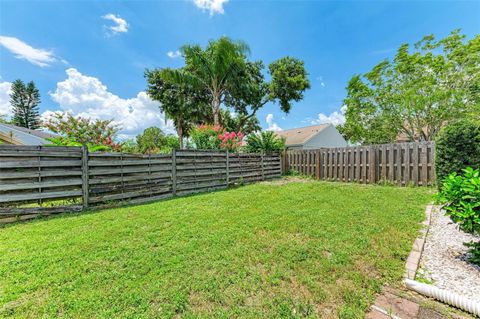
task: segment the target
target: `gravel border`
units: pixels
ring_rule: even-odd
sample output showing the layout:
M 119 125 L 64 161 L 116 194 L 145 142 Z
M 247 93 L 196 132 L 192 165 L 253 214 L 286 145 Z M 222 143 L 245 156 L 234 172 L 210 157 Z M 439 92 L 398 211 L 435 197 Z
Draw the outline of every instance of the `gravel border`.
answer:
M 459 230 L 457 226 L 438 208 L 432 210 L 430 227 L 428 231 L 421 256 L 419 269 L 417 273 L 417 280 L 419 277 L 431 281 L 436 287 L 453 292 L 480 303 L 480 267 L 465 261 L 467 248 L 462 243 L 480 239 L 477 237 Z

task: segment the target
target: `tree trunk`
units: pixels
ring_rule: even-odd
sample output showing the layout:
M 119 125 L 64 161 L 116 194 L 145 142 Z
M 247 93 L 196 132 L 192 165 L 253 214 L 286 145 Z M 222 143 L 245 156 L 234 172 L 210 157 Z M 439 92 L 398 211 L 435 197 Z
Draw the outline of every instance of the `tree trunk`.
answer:
M 219 120 L 220 102 L 220 97 L 216 95 L 214 95 L 212 103 L 212 108 L 214 120 L 214 125 L 218 125 L 220 124 Z
M 179 140 L 180 149 L 182 149 L 184 148 L 183 141 L 183 129 L 182 124 L 183 124 L 180 120 L 177 126 L 177 132 Z

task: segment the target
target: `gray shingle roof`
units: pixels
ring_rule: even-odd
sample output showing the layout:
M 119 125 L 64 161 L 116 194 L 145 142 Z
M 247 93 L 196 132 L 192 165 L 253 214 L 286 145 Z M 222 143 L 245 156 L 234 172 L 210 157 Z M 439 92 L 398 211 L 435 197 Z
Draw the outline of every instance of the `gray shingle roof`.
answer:
M 287 130 L 277 131 L 276 134 L 286 139 L 286 146 L 293 145 L 302 145 L 315 135 L 327 127 L 332 124 L 321 124 L 317 125 L 304 127 L 289 129 Z
M 41 145 L 48 144 L 52 143 L 48 141 L 47 138 L 53 138 L 57 135 L 37 130 L 33 130 L 9 124 L 0 123 L 0 139 L 9 142 L 13 144 L 22 145 Z

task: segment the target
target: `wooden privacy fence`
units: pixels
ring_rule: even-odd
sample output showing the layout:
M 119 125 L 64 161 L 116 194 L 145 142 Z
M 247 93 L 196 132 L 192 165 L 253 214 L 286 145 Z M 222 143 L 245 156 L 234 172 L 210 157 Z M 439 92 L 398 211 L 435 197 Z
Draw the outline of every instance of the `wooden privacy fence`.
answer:
M 317 179 L 348 182 L 371 183 L 376 183 L 380 181 L 388 181 L 400 185 L 433 185 L 435 181 L 434 155 L 435 147 L 433 142 L 415 142 L 409 143 L 388 144 L 338 148 L 326 148 L 314 150 L 308 150 L 288 151 L 283 154 L 283 162 L 282 171 L 286 172 L 294 170 L 303 175 L 313 176 Z
M 74 147 L 52 147 L 0 145 L 0 223 L 4 223 L 54 213 L 70 211 L 79 211 L 89 206 L 107 205 L 113 201 L 126 200 L 130 203 L 145 202 L 169 197 L 209 191 L 225 188 L 236 183 L 247 183 L 275 178 L 281 176 L 281 160 L 279 154 L 250 154 L 215 151 L 177 150 L 169 154 L 147 155 L 137 155 L 118 153 L 88 153 L 86 148 Z

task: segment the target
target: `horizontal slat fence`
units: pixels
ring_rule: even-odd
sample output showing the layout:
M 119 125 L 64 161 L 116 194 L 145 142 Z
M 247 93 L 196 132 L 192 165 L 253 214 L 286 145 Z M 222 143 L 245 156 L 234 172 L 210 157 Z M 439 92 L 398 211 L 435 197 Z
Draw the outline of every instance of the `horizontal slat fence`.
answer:
M 116 201 L 126 200 L 130 203 L 146 202 L 169 197 L 221 189 L 236 183 L 247 183 L 279 177 L 281 173 L 281 159 L 279 154 L 248 154 L 219 151 L 175 150 L 172 154 L 140 155 L 117 153 L 88 153 L 85 148 L 75 147 L 53 147 L 0 145 L 0 224 L 13 221 L 31 218 L 37 216 L 69 211 L 79 211 L 88 206 L 104 206 Z
M 77 211 L 82 209 L 82 149 L 78 147 L 49 147 L 0 145 L 0 223 L 13 221 L 19 219 L 27 219 L 35 216 L 39 213 L 49 214 L 61 211 Z M 57 207 L 53 208 L 47 206 L 50 201 L 57 201 Z M 15 207 L 22 203 L 22 208 Z
M 303 175 L 312 176 L 318 179 L 335 181 L 367 183 L 390 182 L 401 186 L 410 185 L 425 186 L 435 184 L 435 175 L 434 158 L 435 146 L 433 142 L 413 142 L 406 143 L 375 145 L 338 148 L 326 148 L 314 150 L 296 150 L 286 151 L 283 155 L 283 172 L 295 171 Z

